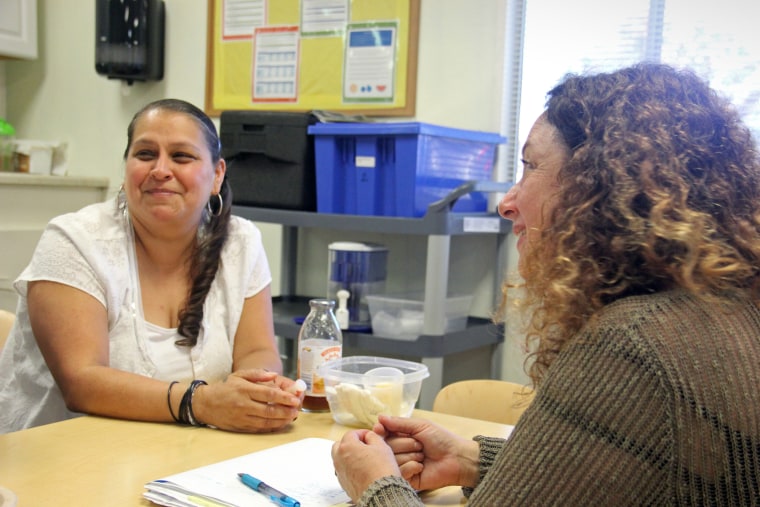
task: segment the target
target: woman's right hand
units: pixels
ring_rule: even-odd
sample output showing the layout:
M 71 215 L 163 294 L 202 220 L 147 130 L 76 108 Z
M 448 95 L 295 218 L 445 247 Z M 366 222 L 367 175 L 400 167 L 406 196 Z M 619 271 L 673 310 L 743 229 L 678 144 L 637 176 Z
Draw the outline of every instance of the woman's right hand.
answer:
M 217 428 L 231 431 L 256 433 L 276 431 L 291 423 L 297 417 L 304 393 L 294 394 L 289 390 L 295 382 L 278 374 L 261 369 L 250 369 L 234 372 L 223 382 L 200 386 L 195 392 L 193 399 L 193 412 L 199 421 Z
M 394 453 L 403 477 L 417 490 L 429 490 L 451 485 L 474 487 L 479 479 L 479 446 L 477 442 L 463 438 L 424 419 L 395 417 L 380 415 L 373 431 L 383 437 Z

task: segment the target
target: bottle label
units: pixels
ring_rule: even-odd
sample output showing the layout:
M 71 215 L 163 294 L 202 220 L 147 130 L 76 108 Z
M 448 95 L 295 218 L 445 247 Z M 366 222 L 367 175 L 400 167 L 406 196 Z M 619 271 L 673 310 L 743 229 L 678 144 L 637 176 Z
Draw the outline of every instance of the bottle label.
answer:
M 329 341 L 330 345 L 320 345 L 318 340 L 307 340 L 302 343 L 298 353 L 299 377 L 308 385 L 304 394 L 314 396 L 325 396 L 325 386 L 324 379 L 316 373 L 318 367 L 327 362 L 334 359 L 338 359 L 342 357 L 342 346 L 332 341 Z

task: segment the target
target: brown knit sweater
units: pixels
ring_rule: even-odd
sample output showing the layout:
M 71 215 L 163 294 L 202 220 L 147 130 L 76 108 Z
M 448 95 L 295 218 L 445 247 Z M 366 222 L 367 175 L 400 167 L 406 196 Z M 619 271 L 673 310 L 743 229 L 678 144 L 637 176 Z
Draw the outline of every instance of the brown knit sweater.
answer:
M 469 506 L 555 505 L 696 505 L 738 506 L 760 505 L 760 309 L 745 300 L 727 304 L 707 303 L 681 290 L 623 299 L 604 308 L 554 361 L 531 406 L 526 410 L 508 440 L 481 438 L 481 481 L 470 497 Z M 412 489 L 400 478 L 386 477 L 375 482 L 361 498 L 361 506 L 423 505 Z

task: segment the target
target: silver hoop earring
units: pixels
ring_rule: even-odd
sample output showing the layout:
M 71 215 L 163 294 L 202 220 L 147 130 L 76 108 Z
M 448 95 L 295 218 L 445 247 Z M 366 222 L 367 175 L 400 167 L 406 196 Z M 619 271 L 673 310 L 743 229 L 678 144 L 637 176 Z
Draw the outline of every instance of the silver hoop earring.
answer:
M 126 213 L 127 207 L 126 194 L 124 188 L 124 184 L 122 183 L 118 191 L 117 196 L 117 208 L 121 213 Z
M 212 195 L 207 204 L 207 209 L 210 216 L 218 217 L 222 214 L 223 204 L 223 200 L 221 194 Z M 217 197 L 218 201 L 218 206 L 215 211 L 211 203 L 213 197 Z

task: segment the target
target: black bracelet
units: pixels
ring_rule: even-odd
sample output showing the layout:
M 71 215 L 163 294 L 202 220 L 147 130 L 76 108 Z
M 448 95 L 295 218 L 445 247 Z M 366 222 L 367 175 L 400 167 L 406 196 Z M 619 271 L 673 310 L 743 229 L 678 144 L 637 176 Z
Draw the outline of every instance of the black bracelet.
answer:
M 201 385 L 207 385 L 207 382 L 200 380 L 193 380 L 182 397 L 179 414 L 179 423 L 195 426 L 206 426 L 197 420 L 194 415 L 192 408 L 192 398 L 197 387 Z
M 171 392 L 172 388 L 175 384 L 180 383 L 177 381 L 172 381 L 169 386 L 167 392 L 167 402 L 169 410 L 170 413 L 175 422 L 179 423 L 180 421 L 176 415 L 174 413 L 171 402 Z
M 196 389 L 200 385 L 207 385 L 206 381 L 200 380 L 194 380 L 191 384 L 190 388 L 191 390 L 188 406 L 188 413 L 190 422 L 194 426 L 206 426 L 196 419 L 192 407 L 192 399 Z
M 190 418 L 188 406 L 191 401 L 192 391 L 192 381 L 190 385 L 186 390 L 181 400 L 179 412 L 179 418 L 181 424 L 192 425 L 192 421 Z

